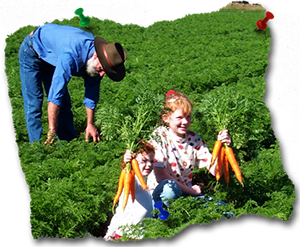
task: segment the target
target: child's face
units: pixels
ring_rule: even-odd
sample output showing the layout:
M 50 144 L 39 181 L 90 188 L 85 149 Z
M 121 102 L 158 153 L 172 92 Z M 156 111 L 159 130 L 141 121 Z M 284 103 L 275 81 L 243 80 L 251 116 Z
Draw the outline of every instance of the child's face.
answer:
M 154 158 L 154 154 L 153 152 L 147 153 L 143 152 L 145 153 L 139 153 L 136 158 L 137 162 L 138 160 L 140 170 L 143 177 L 144 177 L 148 176 L 151 172 L 153 168 Z
M 171 114 L 167 116 L 164 116 L 163 119 L 169 126 L 171 132 L 176 135 L 180 137 L 184 138 L 190 126 L 191 122 L 191 114 L 184 115 L 181 109 L 178 109 Z

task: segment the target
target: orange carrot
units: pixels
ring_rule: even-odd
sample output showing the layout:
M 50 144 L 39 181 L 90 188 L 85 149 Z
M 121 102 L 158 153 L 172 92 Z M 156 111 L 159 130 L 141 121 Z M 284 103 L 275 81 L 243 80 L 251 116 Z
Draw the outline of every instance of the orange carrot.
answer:
M 220 151 L 220 160 L 223 165 L 224 165 L 225 159 L 225 150 L 223 144 Z M 223 172 L 223 169 L 222 170 Z
M 117 202 L 118 201 L 123 189 L 124 185 L 124 179 L 126 170 L 124 168 L 121 172 L 120 177 L 119 175 L 118 189 L 113 201 L 113 207 Z
M 224 160 L 223 169 L 225 180 L 228 186 L 230 180 L 229 173 L 229 167 L 228 160 L 225 150 L 225 148 L 223 148 L 224 152 Z
M 210 162 L 209 170 L 213 165 L 218 156 L 220 149 L 222 145 L 222 142 L 219 140 L 217 140 L 214 144 L 212 155 L 211 164 Z
M 243 187 L 244 185 L 243 186 L 242 176 L 240 170 L 240 169 L 234 155 L 233 151 L 230 147 L 226 145 L 225 148 L 226 155 L 228 159 L 228 161 L 232 168 L 236 176 L 236 177 L 240 183 L 241 183 Z
M 143 189 L 146 190 L 147 188 L 147 184 L 146 184 L 144 179 L 142 175 L 140 170 L 139 165 L 136 159 L 132 159 L 131 164 L 131 165 L 141 184 Z
M 135 173 L 133 169 L 130 171 L 133 178 L 131 181 L 130 189 L 131 199 L 132 197 L 132 202 L 136 201 L 135 200 Z
M 224 151 L 224 147 L 222 146 L 219 152 L 219 154 L 217 158 L 216 173 L 216 180 L 219 181 L 222 175 L 223 165 Z
M 122 208 L 124 212 L 125 207 L 126 207 L 130 191 L 131 191 L 132 180 L 134 179 L 134 175 L 133 177 L 131 171 L 127 171 L 126 169 L 124 180 L 124 195 L 122 207 Z

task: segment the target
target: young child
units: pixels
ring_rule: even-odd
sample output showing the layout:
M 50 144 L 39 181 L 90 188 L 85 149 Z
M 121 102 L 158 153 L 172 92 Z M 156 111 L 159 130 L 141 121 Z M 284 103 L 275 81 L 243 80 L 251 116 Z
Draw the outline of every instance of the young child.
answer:
M 161 126 L 155 129 L 153 133 L 152 138 L 149 142 L 155 147 L 154 173 L 149 176 L 148 181 L 149 189 L 153 192 L 152 196 L 154 203 L 161 200 L 166 206 L 170 205 L 168 199 L 176 199 L 181 196 L 185 196 L 189 195 L 201 198 L 204 196 L 201 192 L 200 186 L 196 185 L 192 185 L 192 180 L 193 172 L 196 167 L 201 168 L 205 167 L 209 168 L 212 156 L 209 151 L 205 143 L 197 133 L 189 130 L 191 120 L 192 104 L 186 96 L 179 92 L 169 91 L 166 96 L 164 107 L 162 114 L 162 121 L 167 126 Z M 231 140 L 227 130 L 219 132 L 218 139 L 230 146 Z M 210 171 L 214 176 L 216 172 L 216 163 L 211 167 Z M 226 204 L 222 202 L 220 204 Z
M 129 195 L 128 201 L 124 211 L 122 209 L 122 204 L 124 195 L 123 191 L 119 199 L 119 204 L 117 208 L 116 207 L 116 212 L 112 218 L 104 239 L 107 240 L 117 239 L 122 237 L 122 230 L 120 227 L 128 225 L 135 224 L 139 223 L 142 219 L 148 217 L 152 217 L 151 212 L 153 211 L 153 207 L 151 195 L 148 190 L 143 190 L 143 189 L 136 175 L 135 178 L 135 200 L 133 203 L 130 194 Z M 144 179 L 152 172 L 154 159 L 155 150 L 153 146 L 146 142 L 141 141 L 140 144 L 141 149 L 138 153 L 134 154 L 129 150 L 125 151 L 123 158 L 124 163 L 131 162 L 133 157 L 138 161 L 141 172 Z M 139 238 L 139 236 L 134 236 L 135 238 Z

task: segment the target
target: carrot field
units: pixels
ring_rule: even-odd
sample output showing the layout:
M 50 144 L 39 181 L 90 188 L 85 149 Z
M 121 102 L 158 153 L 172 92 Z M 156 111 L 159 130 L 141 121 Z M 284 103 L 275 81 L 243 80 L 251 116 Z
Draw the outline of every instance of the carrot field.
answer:
M 68 86 L 71 97 L 75 126 L 78 138 L 69 142 L 58 141 L 51 146 L 43 146 L 48 128 L 46 105 L 47 99 L 44 100 L 43 121 L 44 134 L 40 142 L 29 144 L 25 122 L 20 79 L 18 68 L 18 49 L 25 36 L 37 27 L 29 26 L 23 27 L 6 38 L 5 62 L 16 142 L 19 149 L 20 164 L 29 187 L 31 216 L 30 217 L 32 236 L 36 238 L 44 237 L 81 238 L 88 234 L 94 237 L 103 237 L 112 214 L 111 210 L 114 196 L 117 190 L 120 168 L 119 164 L 126 146 L 122 138 L 121 126 L 127 121 L 135 122 L 138 110 L 147 111 L 149 117 L 143 128 L 143 139 L 160 123 L 159 112 L 162 106 L 164 95 L 170 90 L 180 91 L 188 96 L 194 104 L 190 129 L 199 133 L 211 151 L 219 129 L 226 125 L 232 138 L 232 147 L 241 170 L 244 186 L 239 183 L 231 170 L 229 186 L 222 176 L 218 183 L 205 169 L 196 170 L 193 175 L 193 182 L 201 185 L 204 192 L 227 203 L 225 207 L 217 210 L 215 205 L 207 205 L 188 197 L 179 199 L 173 202 L 168 210 L 170 214 L 168 221 L 161 221 L 157 219 L 144 219 L 139 226 L 132 226 L 133 232 L 143 226 L 145 233 L 143 238 L 170 238 L 191 224 L 207 224 L 224 218 L 223 212 L 232 211 L 236 218 L 246 214 L 259 215 L 288 222 L 293 212 L 293 203 L 295 199 L 295 186 L 283 169 L 279 145 L 272 130 L 270 113 L 263 100 L 265 89 L 265 74 L 268 67 L 271 35 L 269 27 L 265 30 L 256 30 L 256 21 L 264 17 L 264 11 L 219 11 L 210 13 L 187 15 L 183 18 L 172 21 L 160 21 L 146 28 L 131 24 L 122 25 L 113 21 L 92 18 L 88 29 L 80 27 L 78 17 L 68 20 L 54 20 L 53 23 L 75 26 L 86 30 L 111 42 L 118 41 L 123 45 L 127 52 L 128 57 L 125 65 L 127 73 L 123 82 L 114 82 L 105 76 L 101 83 L 100 98 L 95 114 L 95 123 L 101 134 L 101 143 L 85 142 L 86 113 L 83 103 L 84 87 L 82 78 L 72 78 Z M 122 241 L 128 240 L 129 236 L 124 235 Z

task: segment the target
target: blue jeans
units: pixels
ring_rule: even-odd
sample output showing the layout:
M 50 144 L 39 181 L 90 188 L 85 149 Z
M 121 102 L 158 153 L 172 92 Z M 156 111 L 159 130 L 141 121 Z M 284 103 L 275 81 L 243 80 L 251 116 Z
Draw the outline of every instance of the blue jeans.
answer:
M 43 84 L 46 95 L 48 95 L 55 67 L 40 59 L 38 55 L 33 49 L 31 36 L 29 34 L 21 44 L 19 51 L 20 77 L 22 85 L 22 92 L 25 116 L 26 124 L 29 138 L 29 142 L 39 141 L 42 133 L 42 123 L 41 123 L 43 99 L 44 93 L 42 84 Z M 59 139 L 69 141 L 76 138 L 76 134 L 73 121 L 73 114 L 71 110 L 71 102 L 69 93 L 66 91 L 61 104 L 59 113 L 57 135 Z
M 162 201 L 164 206 L 164 207 L 168 207 L 170 204 L 172 199 L 173 200 L 183 196 L 184 197 L 189 196 L 184 194 L 183 194 L 178 184 L 175 180 L 170 179 L 166 179 L 162 181 L 161 181 L 154 190 L 152 194 L 153 203 L 155 203 L 158 201 Z M 205 199 L 204 202 L 208 202 L 210 201 L 214 202 L 215 205 L 221 206 L 225 206 L 227 204 L 226 203 L 220 200 L 218 200 L 209 196 L 206 196 L 203 194 L 196 196 L 192 196 L 195 198 L 201 199 Z M 223 214 L 230 217 L 235 215 L 231 212 L 224 212 Z

